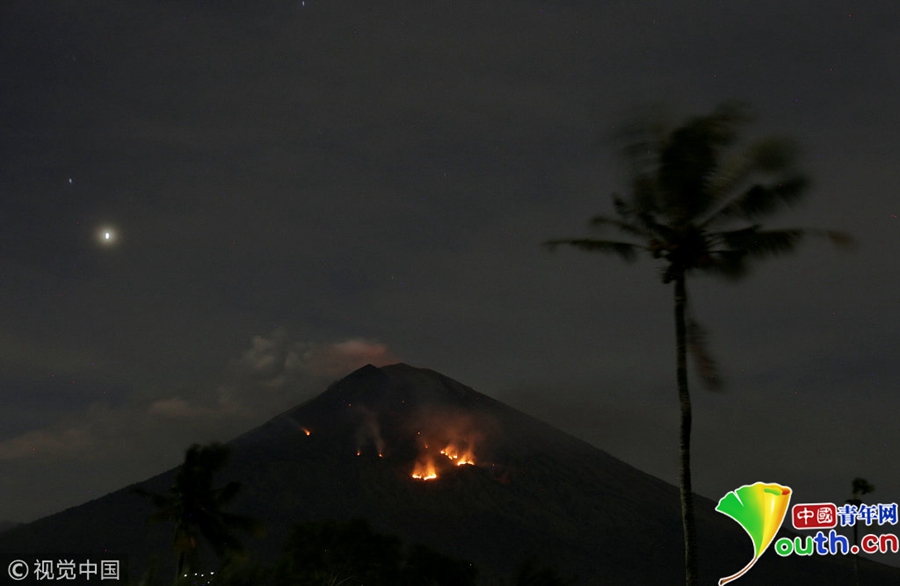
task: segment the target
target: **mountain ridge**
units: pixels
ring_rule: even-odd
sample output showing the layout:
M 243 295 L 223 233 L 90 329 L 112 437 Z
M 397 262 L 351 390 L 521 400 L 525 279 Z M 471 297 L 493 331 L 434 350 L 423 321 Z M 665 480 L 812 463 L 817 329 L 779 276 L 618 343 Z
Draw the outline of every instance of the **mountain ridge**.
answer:
M 683 556 L 678 489 L 583 441 L 435 371 L 399 364 L 381 367 L 366 366 L 333 383 L 320 394 L 229 441 L 233 454 L 229 466 L 215 479 L 218 485 L 234 479 L 244 484 L 232 509 L 261 519 L 269 526 L 266 538 L 245 542 L 264 562 L 273 560 L 292 525 L 303 521 L 367 519 L 375 530 L 427 545 L 443 553 L 475 562 L 484 574 L 505 575 L 530 554 L 558 566 L 564 575 L 578 574 L 581 584 L 634 583 L 669 583 L 682 572 Z M 72 551 L 76 548 L 126 553 L 138 569 L 155 553 L 167 554 L 171 546 L 171 527 L 143 525 L 152 507 L 130 491 L 136 486 L 162 493 L 173 483 L 175 468 L 84 504 L 0 534 L 0 551 Z M 716 503 L 698 495 L 696 504 L 701 553 L 701 577 L 710 583 L 743 567 L 752 556 L 752 545 L 741 527 L 714 510 Z M 742 579 L 742 584 L 833 583 L 835 575 L 850 575 L 849 559 L 780 557 L 770 552 Z M 900 578 L 900 570 L 861 560 L 861 565 L 875 584 Z M 417 469 L 430 461 L 435 478 L 414 478 Z

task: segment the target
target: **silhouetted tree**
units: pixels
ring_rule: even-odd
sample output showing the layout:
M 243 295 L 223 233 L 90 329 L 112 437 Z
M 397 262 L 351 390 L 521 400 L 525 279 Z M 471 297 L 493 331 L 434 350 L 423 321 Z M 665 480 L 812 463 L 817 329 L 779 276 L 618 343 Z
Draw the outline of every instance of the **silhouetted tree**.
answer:
M 331 521 L 305 523 L 294 527 L 285 544 L 285 553 L 275 572 L 275 585 L 290 586 L 297 584 L 310 586 L 475 586 L 476 569 L 471 563 L 445 556 L 423 545 L 413 545 L 404 556 L 400 538 L 375 533 L 364 519 L 342 523 Z
M 233 531 L 259 532 L 262 528 L 258 522 L 248 517 L 228 513 L 224 511 L 239 491 L 240 483 L 233 481 L 220 488 L 213 488 L 213 476 L 226 465 L 229 455 L 229 449 L 222 444 L 214 443 L 207 446 L 193 445 L 186 451 L 184 462 L 178 470 L 174 484 L 167 494 L 158 494 L 140 488 L 134 489 L 137 494 L 151 499 L 158 510 L 147 519 L 151 523 L 170 521 L 175 523 L 174 546 L 177 555 L 176 582 L 183 581 L 186 575 L 192 573 L 196 568 L 199 541 L 202 536 L 220 559 L 244 551 L 243 544 L 234 536 Z
M 285 544 L 285 555 L 278 569 L 279 584 L 307 584 L 321 586 L 334 584 L 384 586 L 395 586 L 399 583 L 401 556 L 400 541 L 397 537 L 381 535 L 374 532 L 364 520 L 356 520 L 346 523 L 331 521 L 305 523 L 294 527 Z
M 599 215 L 590 220 L 593 227 L 615 229 L 628 240 L 588 238 L 555 239 L 544 243 L 552 249 L 565 244 L 589 252 L 614 253 L 626 261 L 634 261 L 640 252 L 663 261 L 662 282 L 674 284 L 676 347 L 676 373 L 680 411 L 679 465 L 682 518 L 685 546 L 686 584 L 693 586 L 698 578 L 690 458 L 692 414 L 686 366 L 688 348 L 692 350 L 702 380 L 714 387 L 718 382 L 714 364 L 705 351 L 703 332 L 687 314 L 688 300 L 685 278 L 701 271 L 735 279 L 745 275 L 748 261 L 792 252 L 805 234 L 827 235 L 837 244 L 850 244 L 850 238 L 838 232 L 795 229 L 765 230 L 759 221 L 801 199 L 807 189 L 807 178 L 793 170 L 796 150 L 792 142 L 781 138 L 766 138 L 739 152 L 733 152 L 739 128 L 751 120 L 744 106 L 729 102 L 718 107 L 711 114 L 693 118 L 671 131 L 645 123 L 632 128 L 625 153 L 631 177 L 630 194 L 613 194 L 614 216 Z
M 858 477 L 853 479 L 852 484 L 852 494 L 851 498 L 847 499 L 846 504 L 854 505 L 858 509 L 863 503 L 860 497 L 874 492 L 875 486 L 871 484 L 864 478 Z M 856 586 L 860 585 L 858 569 L 858 553 L 854 553 L 854 578 Z M 859 542 L 858 537 L 858 523 L 854 522 L 853 527 L 854 541 L 854 545 L 858 546 Z

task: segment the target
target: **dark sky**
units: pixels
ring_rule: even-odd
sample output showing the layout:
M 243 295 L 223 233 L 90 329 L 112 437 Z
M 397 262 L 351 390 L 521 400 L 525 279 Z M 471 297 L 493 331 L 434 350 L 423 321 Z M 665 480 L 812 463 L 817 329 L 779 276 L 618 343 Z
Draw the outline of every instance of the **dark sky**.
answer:
M 844 501 L 854 476 L 863 476 L 878 487 L 872 502 L 900 501 L 898 328 L 900 149 L 900 10 L 894 2 L 532 1 L 400 1 L 382 3 L 335 0 L 73 2 L 6 0 L 0 8 L 0 255 L 0 519 L 26 521 L 70 507 L 178 464 L 189 443 L 228 439 L 305 400 L 357 366 L 401 361 L 433 369 L 537 416 L 668 482 L 677 481 L 677 423 L 672 292 L 649 259 L 628 267 L 614 258 L 539 247 L 548 238 L 588 235 L 587 218 L 612 211 L 608 195 L 626 185 L 614 135 L 635 108 L 662 107 L 676 122 L 731 98 L 747 100 L 759 116 L 746 135 L 789 134 L 804 144 L 803 166 L 815 182 L 805 202 L 770 225 L 836 228 L 854 234 L 860 245 L 850 253 L 811 238 L 795 256 L 768 261 L 737 285 L 701 277 L 688 282 L 695 314 L 707 327 L 728 386 L 716 395 L 695 385 L 694 488 L 712 499 L 757 480 L 793 486 L 796 502 Z M 108 246 L 97 235 L 102 228 L 114 231 Z

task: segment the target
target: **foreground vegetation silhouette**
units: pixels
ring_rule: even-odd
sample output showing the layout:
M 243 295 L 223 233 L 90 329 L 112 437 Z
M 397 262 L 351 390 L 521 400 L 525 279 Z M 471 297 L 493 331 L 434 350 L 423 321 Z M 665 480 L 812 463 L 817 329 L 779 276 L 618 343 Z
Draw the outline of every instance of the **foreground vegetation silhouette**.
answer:
M 193 583 L 217 586 L 411 586 L 567 586 L 574 583 L 560 578 L 555 569 L 539 566 L 535 559 L 530 558 L 518 566 L 510 581 L 494 576 L 481 581 L 477 568 L 471 562 L 449 557 L 421 544 L 406 546 L 397 536 L 378 534 L 364 520 L 358 519 L 346 522 L 324 521 L 301 523 L 294 527 L 285 542 L 281 558 L 271 566 L 264 566 L 253 560 L 230 557 L 213 578 L 200 578 Z
M 509 579 L 496 575 L 481 577 L 476 566 L 468 561 L 449 557 L 421 544 L 407 546 L 396 536 L 380 534 L 372 530 L 365 520 L 358 519 L 347 522 L 323 521 L 303 523 L 294 526 L 284 545 L 281 558 L 269 567 L 248 556 L 227 556 L 217 570 L 194 574 L 190 571 L 187 578 L 176 578 L 175 583 L 196 586 L 479 586 L 571 586 L 576 581 L 562 578 L 555 568 L 541 566 L 533 556 L 519 564 Z M 137 582 L 137 586 L 158 586 L 155 562 Z
M 213 476 L 227 464 L 230 450 L 226 445 L 214 443 L 207 446 L 193 445 L 186 451 L 184 463 L 178 469 L 174 484 L 167 493 L 161 494 L 138 488 L 132 489 L 137 495 L 151 499 L 158 510 L 148 518 L 148 523 L 171 522 L 175 524 L 173 547 L 177 557 L 176 572 L 172 583 L 177 586 L 295 586 L 477 586 L 478 571 L 473 563 L 449 557 L 421 544 L 405 547 L 399 537 L 375 533 L 364 519 L 341 522 L 331 520 L 302 523 L 294 526 L 284 544 L 282 558 L 269 568 L 248 556 L 242 543 L 233 534 L 238 531 L 260 534 L 263 526 L 257 520 L 225 511 L 240 489 L 239 482 L 230 482 L 220 488 L 213 488 Z M 555 569 L 541 567 L 530 557 L 518 567 L 510 586 L 566 586 L 571 583 L 559 577 Z M 199 569 L 201 538 L 219 558 L 219 567 Z M 157 586 L 158 564 L 155 558 L 137 583 L 141 586 Z M 506 586 L 507 582 L 496 576 L 481 584 Z
M 240 483 L 233 481 L 220 488 L 213 488 L 213 476 L 226 465 L 229 457 L 229 449 L 225 445 L 214 443 L 207 446 L 193 445 L 186 451 L 184 463 L 179 467 L 174 484 L 167 494 L 159 494 L 137 487 L 134 492 L 151 500 L 158 510 L 148 518 L 148 523 L 171 522 L 175 524 L 173 545 L 177 558 L 175 584 L 188 583 L 188 577 L 196 571 L 201 537 L 205 540 L 220 560 L 242 553 L 245 547 L 234 535 L 235 530 L 259 534 L 263 528 L 259 522 L 248 517 L 228 513 L 224 510 L 233 500 L 240 488 Z
M 645 120 L 629 127 L 624 138 L 629 142 L 624 152 L 631 180 L 628 194 L 612 194 L 614 216 L 598 215 L 589 222 L 594 228 L 615 230 L 626 240 L 593 238 L 554 239 L 543 243 L 551 250 L 563 245 L 589 252 L 612 253 L 631 263 L 642 253 L 663 261 L 662 283 L 673 283 L 676 339 L 676 375 L 680 410 L 679 465 L 680 494 L 685 554 L 685 584 L 693 586 L 698 582 L 697 550 L 691 472 L 691 438 L 692 412 L 687 373 L 687 352 L 690 347 L 701 379 L 714 389 L 720 382 L 715 366 L 706 349 L 704 332 L 688 313 L 687 276 L 706 272 L 734 280 L 744 276 L 751 261 L 792 252 L 806 234 L 826 236 L 838 245 L 849 245 L 853 241 L 846 235 L 835 231 L 794 229 L 764 229 L 759 221 L 799 201 L 807 191 L 808 179 L 795 170 L 797 150 L 792 141 L 774 136 L 756 141 L 741 149 L 737 148 L 738 131 L 752 119 L 745 105 L 731 102 L 720 105 L 711 114 L 694 117 L 673 129 Z
M 355 520 L 347 523 L 328 521 L 301 524 L 295 527 L 286 542 L 282 561 L 276 566 L 272 583 L 276 586 L 287 586 L 291 584 L 362 584 L 374 586 L 474 586 L 477 572 L 472 563 L 447 557 L 421 545 L 416 545 L 404 552 L 400 538 L 375 533 L 364 520 Z
M 874 492 L 875 486 L 871 484 L 865 479 L 860 477 L 855 477 L 851 483 L 852 489 L 851 498 L 846 500 L 846 504 L 853 505 L 859 508 L 863 503 L 861 497 Z M 854 581 L 855 586 L 860 586 L 859 571 L 859 557 L 858 553 L 853 553 Z M 858 523 L 854 523 L 853 528 L 854 545 L 859 546 L 858 529 Z

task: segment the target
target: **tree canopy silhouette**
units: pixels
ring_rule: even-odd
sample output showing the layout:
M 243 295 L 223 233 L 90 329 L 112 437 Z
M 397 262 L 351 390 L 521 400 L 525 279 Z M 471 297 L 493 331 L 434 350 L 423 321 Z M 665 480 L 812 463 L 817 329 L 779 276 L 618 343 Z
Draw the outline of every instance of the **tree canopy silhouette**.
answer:
M 357 519 L 349 522 L 324 521 L 304 523 L 294 527 L 285 545 L 285 555 L 277 569 L 274 583 L 278 586 L 301 584 L 312 586 L 334 586 L 340 584 L 347 586 L 474 586 L 477 572 L 474 566 L 469 562 L 448 557 L 420 544 L 413 545 L 405 553 L 400 539 L 396 536 L 384 535 L 374 532 L 366 521 Z
M 851 498 L 846 500 L 846 504 L 852 505 L 858 508 L 863 504 L 861 497 L 874 492 L 875 486 L 870 484 L 865 478 L 857 477 L 852 480 L 852 489 Z M 854 553 L 854 585 L 859 586 L 860 582 L 859 576 L 858 553 Z M 858 533 L 858 529 L 859 523 L 853 523 L 854 546 L 858 546 L 859 542 Z
M 173 545 L 178 556 L 176 572 L 176 583 L 197 568 L 198 544 L 202 536 L 220 559 L 232 554 L 243 552 L 245 547 L 234 535 L 234 531 L 261 532 L 261 525 L 255 520 L 248 517 L 227 513 L 224 509 L 232 502 L 240 488 L 240 483 L 233 481 L 220 488 L 213 488 L 213 476 L 226 465 L 229 455 L 228 446 L 214 443 L 207 446 L 193 445 L 186 451 L 184 462 L 178 470 L 174 484 L 167 494 L 159 494 L 139 488 L 134 490 L 137 494 L 151 499 L 158 510 L 147 519 L 149 523 L 175 522 Z
M 697 584 L 697 563 L 690 458 L 692 413 L 687 374 L 687 350 L 691 349 L 700 378 L 712 388 L 721 384 L 715 366 L 706 349 L 704 332 L 688 313 L 686 277 L 703 272 L 733 279 L 745 276 L 751 262 L 792 252 L 806 235 L 825 236 L 838 245 L 848 245 L 853 241 L 841 232 L 794 228 L 765 230 L 760 221 L 800 201 L 807 191 L 808 179 L 795 169 L 797 146 L 792 140 L 770 136 L 738 149 L 739 130 L 752 119 L 745 105 L 729 101 L 707 115 L 694 117 L 672 130 L 644 121 L 628 128 L 624 153 L 630 175 L 629 191 L 612 195 L 614 215 L 597 215 L 589 223 L 596 229 L 614 230 L 624 239 L 586 238 L 553 239 L 543 243 L 551 250 L 563 245 L 589 252 L 610 253 L 632 263 L 641 253 L 662 261 L 661 282 L 674 284 L 676 340 L 676 374 L 680 411 L 679 466 L 681 503 L 685 548 L 686 585 Z

